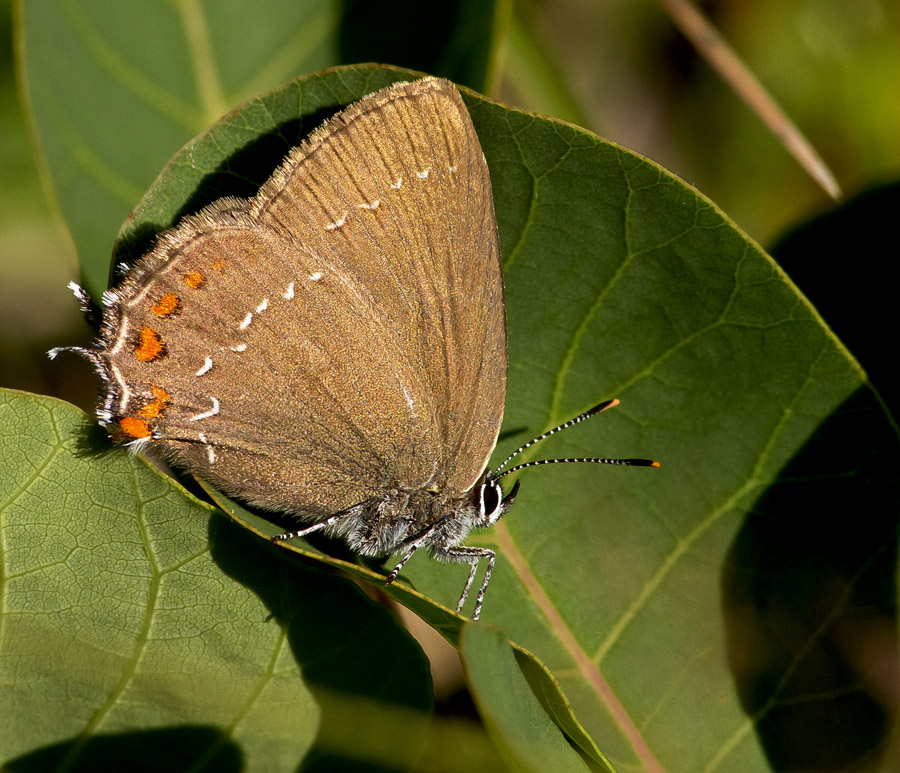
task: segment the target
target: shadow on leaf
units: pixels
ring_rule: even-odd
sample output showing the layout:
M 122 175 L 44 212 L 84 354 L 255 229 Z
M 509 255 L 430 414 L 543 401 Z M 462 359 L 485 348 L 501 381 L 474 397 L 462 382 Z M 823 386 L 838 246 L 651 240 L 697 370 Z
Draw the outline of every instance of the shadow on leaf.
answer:
M 756 503 L 732 545 L 723 570 L 723 601 L 731 665 L 744 711 L 755 721 L 756 731 L 775 771 L 844 769 L 877 756 L 893 725 L 900 672 L 898 660 L 896 588 L 898 521 L 900 498 L 898 443 L 870 389 L 860 389 L 824 423 Z
M 267 543 L 225 517 L 210 518 L 210 541 L 213 559 L 227 574 L 257 594 L 286 633 L 295 658 L 321 712 L 317 741 L 299 769 L 306 771 L 344 770 L 348 771 L 405 770 L 418 758 L 424 741 L 424 734 L 432 706 L 432 692 L 427 662 L 417 643 L 382 607 L 369 601 L 354 583 L 294 561 L 281 548 Z
M 80 771 L 127 770 L 133 773 L 154 773 L 161 770 L 176 770 L 215 771 L 219 773 L 236 773 L 244 768 L 241 751 L 217 729 L 208 727 L 179 727 L 78 738 L 38 750 L 6 763 L 3 769 L 9 773 L 41 773 L 45 771 L 64 769 L 76 773 Z

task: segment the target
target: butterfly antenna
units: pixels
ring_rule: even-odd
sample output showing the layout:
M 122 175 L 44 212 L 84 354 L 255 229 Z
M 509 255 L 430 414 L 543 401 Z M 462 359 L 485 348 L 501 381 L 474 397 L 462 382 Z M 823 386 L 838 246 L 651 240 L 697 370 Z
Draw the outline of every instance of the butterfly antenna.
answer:
M 493 471 L 492 476 L 496 480 L 524 468 L 544 464 L 567 463 L 587 463 L 610 464 L 630 466 L 659 467 L 659 462 L 646 459 L 575 458 L 562 458 L 532 461 L 518 465 L 504 471 L 500 472 L 511 460 L 530 447 L 556 433 L 583 421 L 619 404 L 619 399 L 612 399 L 599 404 L 571 419 L 549 430 L 519 447 Z

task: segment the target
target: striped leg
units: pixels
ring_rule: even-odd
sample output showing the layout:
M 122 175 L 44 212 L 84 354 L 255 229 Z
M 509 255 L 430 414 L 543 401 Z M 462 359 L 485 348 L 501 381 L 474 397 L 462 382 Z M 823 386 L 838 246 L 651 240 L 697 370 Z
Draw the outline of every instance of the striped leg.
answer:
M 455 561 L 469 563 L 471 568 L 469 576 L 460 598 L 457 609 L 457 613 L 461 612 L 463 606 L 466 600 L 475 576 L 480 559 L 487 558 L 488 562 L 483 581 L 478 593 L 472 617 L 473 621 L 479 618 L 486 590 L 492 575 L 495 561 L 495 551 L 486 548 L 459 545 L 447 548 L 446 554 L 449 559 Z
M 427 544 L 432 538 L 435 530 L 435 526 L 431 525 L 417 534 L 410 540 L 406 543 L 409 548 L 407 552 L 387 577 L 385 584 L 390 584 L 394 582 L 405 564 L 417 550 Z
M 280 542 L 308 535 L 331 525 L 347 515 L 347 512 L 341 512 L 330 517 L 323 521 L 314 524 L 301 530 L 279 534 L 271 537 L 271 541 L 276 542 Z

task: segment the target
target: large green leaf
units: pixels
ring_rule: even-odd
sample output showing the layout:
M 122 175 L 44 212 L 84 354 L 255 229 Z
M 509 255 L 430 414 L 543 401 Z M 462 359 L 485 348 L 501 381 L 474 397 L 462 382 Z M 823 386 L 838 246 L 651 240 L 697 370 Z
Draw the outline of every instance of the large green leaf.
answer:
M 60 401 L 1 390 L 0 427 L 4 452 L 0 510 L 3 550 L 0 632 L 0 758 L 16 771 L 94 770 L 140 762 L 142 769 L 291 770 L 306 756 L 335 759 L 352 770 L 353 758 L 385 763 L 372 769 L 403 769 L 421 749 L 430 701 L 430 678 L 420 649 L 386 611 L 366 599 L 354 585 L 298 564 L 192 497 L 140 459 L 110 447 L 104 433 L 80 411 Z M 350 705 L 357 729 L 348 747 L 345 727 Z M 391 748 L 389 760 L 379 749 Z
M 786 698 L 815 705 L 832 698 L 818 683 L 792 684 L 840 602 L 817 596 L 819 615 L 797 630 L 798 644 L 761 687 L 747 682 L 747 662 L 761 646 L 740 625 L 763 606 L 745 577 L 772 578 L 776 566 L 762 561 L 782 537 L 811 529 L 836 530 L 840 513 L 834 506 L 864 492 L 868 512 L 896 512 L 896 438 L 858 367 L 778 267 L 702 196 L 657 166 L 572 126 L 514 111 L 465 94 L 491 169 L 505 268 L 510 341 L 510 382 L 505 424 L 496 462 L 522 441 L 607 397 L 622 397 L 623 406 L 546 442 L 526 456 L 652 456 L 664 462 L 662 470 L 602 469 L 581 464 L 527 471 L 517 505 L 497 527 L 470 540 L 500 551 L 483 615 L 543 661 L 563 687 L 579 720 L 606 756 L 620 769 L 763 770 Z M 306 78 L 249 103 L 185 148 L 169 165 L 121 233 L 120 256 L 131 257 L 161 228 L 226 191 L 246 195 L 268 175 L 289 145 L 330 111 L 408 73 L 358 66 Z M 415 556 L 404 573 L 417 591 L 396 587 L 390 591 L 455 640 L 461 623 L 451 613 L 466 571 Z M 853 522 L 839 531 L 853 546 L 851 561 L 826 553 L 805 579 L 807 600 L 821 577 L 840 578 L 852 592 L 867 580 L 866 567 L 897 538 L 889 527 L 871 531 Z M 848 419 L 866 426 L 866 443 L 851 444 Z

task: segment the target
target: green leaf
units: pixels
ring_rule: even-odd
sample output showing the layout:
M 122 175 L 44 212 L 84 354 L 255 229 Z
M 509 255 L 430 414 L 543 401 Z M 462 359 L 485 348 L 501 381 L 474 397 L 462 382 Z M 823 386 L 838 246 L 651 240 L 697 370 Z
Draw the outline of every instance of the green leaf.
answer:
M 0 431 L 4 453 L 0 509 L 3 605 L 0 620 L 0 755 L 13 771 L 42 771 L 72 765 L 77 770 L 106 769 L 101 761 L 140 761 L 145 769 L 222 770 L 221 766 L 251 770 L 291 770 L 308 755 L 341 760 L 352 766 L 354 759 L 385 761 L 380 747 L 388 738 L 391 755 L 384 769 L 392 769 L 405 750 L 410 764 L 423 744 L 431 697 L 427 663 L 418 647 L 385 610 L 369 601 L 350 583 L 285 560 L 283 553 L 218 515 L 140 459 L 110 447 L 104 433 L 81 412 L 57 400 L 1 390 Z M 345 727 L 350 705 L 357 730 L 348 747 Z
M 570 456 L 646 456 L 662 460 L 661 470 L 559 465 L 525 471 L 517 505 L 497 526 L 468 540 L 499 551 L 482 617 L 541 659 L 558 681 L 585 731 L 618 770 L 766 770 L 768 755 L 780 753 L 781 717 L 831 701 L 835 683 L 796 679 L 828 645 L 827 635 L 856 591 L 886 583 L 868 569 L 896 546 L 898 448 L 895 433 L 859 367 L 779 267 L 700 194 L 652 163 L 571 125 L 518 112 L 465 92 L 491 171 L 504 260 L 510 345 L 510 377 L 504 427 L 494 464 L 529 438 L 611 396 L 623 399 L 620 407 L 531 448 L 521 459 Z M 272 171 L 288 145 L 332 110 L 394 80 L 415 76 L 394 69 L 359 66 L 313 75 L 248 103 L 175 156 L 120 235 L 122 255 L 135 255 L 151 234 L 221 193 L 251 190 Z M 465 580 L 466 567 L 438 564 L 416 554 L 403 572 L 415 591 L 396 585 L 389 591 L 455 640 L 461 621 L 451 613 Z M 751 667 L 797 611 L 808 613 L 791 631 L 791 645 L 760 674 Z M 778 608 L 767 607 L 769 589 L 792 555 L 803 555 L 806 574 L 780 590 Z M 854 679 L 838 674 L 840 688 L 853 693 Z
M 613 771 L 612 766 L 596 745 L 595 741 L 587 733 L 574 713 L 570 703 L 562 691 L 559 683 L 546 666 L 531 653 L 518 646 L 512 645 L 518 666 L 528 683 L 534 695 L 551 719 L 565 734 L 570 742 L 580 749 L 585 758 L 590 764 L 592 770 L 605 771 Z
M 516 658 L 504 632 L 489 626 L 469 623 L 463 629 L 461 648 L 470 689 L 490 734 L 511 770 L 539 773 L 546 771 L 588 771 L 588 768 L 545 712 L 519 668 Z

